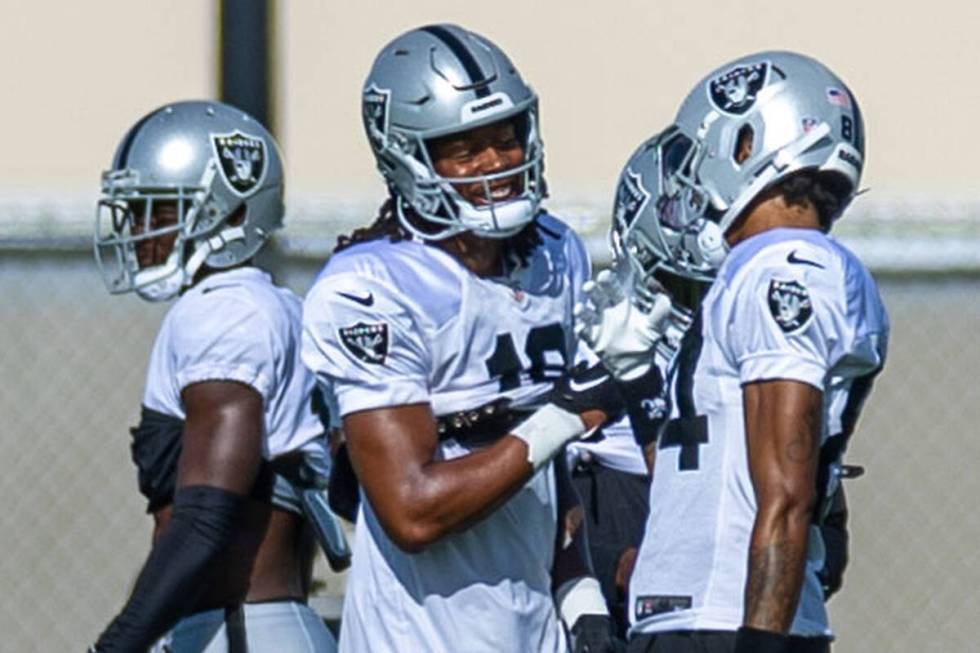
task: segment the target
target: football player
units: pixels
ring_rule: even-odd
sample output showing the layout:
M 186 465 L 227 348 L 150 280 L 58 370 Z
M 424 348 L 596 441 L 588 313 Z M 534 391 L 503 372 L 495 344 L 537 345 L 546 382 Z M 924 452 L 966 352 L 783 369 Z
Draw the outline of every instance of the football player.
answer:
M 690 308 L 684 304 L 685 297 L 678 283 L 674 289 L 679 301 L 669 304 L 661 298 L 655 312 L 658 327 L 653 333 L 657 377 L 653 388 L 641 388 L 646 408 L 637 407 L 631 416 L 639 430 L 634 430 L 627 418 L 603 428 L 598 436 L 571 443 L 567 448 L 572 461 L 573 481 L 583 502 L 592 559 L 619 636 L 625 640 L 629 622 L 625 598 L 628 580 L 642 536 L 648 510 L 649 483 L 652 460 L 648 460 L 642 447 L 655 437 L 656 425 L 664 415 L 665 399 L 658 390 L 662 385 L 662 375 L 690 321 Z M 636 273 L 622 254 L 622 241 L 634 221 L 636 211 L 644 207 L 633 177 L 637 174 L 629 165 L 618 186 L 613 209 L 614 225 L 610 232 L 611 245 L 614 252 L 614 267 L 600 272 L 583 286 L 585 300 L 576 305 L 577 329 L 586 342 L 601 349 L 608 361 L 609 343 L 596 341 L 593 336 L 598 329 L 597 314 L 627 298 L 624 289 Z M 646 294 L 651 308 L 658 303 L 655 291 L 661 290 L 659 281 Z M 655 137 L 642 146 L 636 158 L 658 141 Z M 642 353 L 643 362 L 650 362 L 649 352 Z M 636 371 L 636 362 L 631 362 L 630 369 Z M 651 317 L 644 313 L 644 321 Z
M 139 484 L 155 521 L 154 543 L 127 603 L 91 650 L 141 652 L 166 633 L 162 648 L 175 653 L 207 651 L 333 652 L 337 645 L 321 620 L 305 603 L 311 579 L 312 543 L 302 517 L 315 483 L 303 482 L 322 477 L 326 459 L 324 427 L 310 406 L 315 382 L 300 360 L 301 303 L 293 293 L 274 284 L 268 273 L 252 264 L 252 258 L 283 221 L 283 171 L 277 144 L 261 125 L 241 111 L 218 102 L 192 101 L 166 105 L 143 118 L 126 133 L 103 180 L 95 234 L 96 259 L 111 293 L 133 291 L 151 302 L 180 296 L 165 317 L 150 357 L 140 423 L 133 431 L 132 454 L 138 469 Z
M 631 650 L 665 652 L 705 651 L 767 652 L 828 651 L 831 637 L 819 573 L 824 563 L 824 546 L 818 526 L 829 510 L 838 485 L 840 458 L 873 380 L 884 362 L 889 323 L 873 278 L 854 255 L 826 235 L 858 190 L 864 155 L 863 124 L 855 97 L 840 79 L 816 60 L 788 52 L 765 52 L 730 62 L 701 80 L 682 105 L 673 126 L 633 164 L 648 171 L 635 177 L 640 205 L 622 251 L 644 281 L 661 269 L 678 278 L 713 283 L 696 312 L 668 374 L 669 415 L 658 431 L 648 522 L 630 585 Z M 611 333 L 613 308 L 596 312 L 591 340 L 618 340 L 620 349 L 637 353 L 643 346 L 629 346 L 633 328 Z M 644 314 L 629 301 L 614 306 L 642 325 Z M 599 345 L 599 354 L 616 374 L 615 360 Z M 650 286 L 640 282 L 638 296 Z
M 340 646 L 341 651 L 566 651 L 568 646 L 560 619 L 569 627 L 574 651 L 606 651 L 613 647 L 606 608 L 582 546 L 581 515 L 562 464 L 551 463 L 564 445 L 615 414 L 618 400 L 608 374 L 599 367 L 574 376 L 563 376 L 574 356 L 573 307 L 591 268 L 582 242 L 567 226 L 540 208 L 545 192 L 536 96 L 504 53 L 488 39 L 454 25 L 438 24 L 410 30 L 382 48 L 362 90 L 364 122 L 369 142 L 390 195 L 373 224 L 343 238 L 305 300 L 303 357 L 327 395 L 332 413 L 342 424 L 350 459 L 363 490 L 351 573 L 347 582 Z
M 621 378 L 620 386 L 626 396 L 640 399 L 626 402 L 631 417 L 601 429 L 603 438 L 571 443 L 567 449 L 575 455 L 573 480 L 585 507 L 592 558 L 619 635 L 625 639 L 629 621 L 625 595 L 648 513 L 653 444 L 666 415 L 667 405 L 662 386 L 663 375 L 675 353 L 705 284 L 670 277 L 661 270 L 657 280 L 645 270 L 633 270 L 622 248 L 635 224 L 637 212 L 647 210 L 645 188 L 655 187 L 651 180 L 642 180 L 651 166 L 635 166 L 634 161 L 644 158 L 659 141 L 656 136 L 641 146 L 628 163 L 617 187 L 610 238 L 615 264 L 584 285 L 585 300 L 576 306 L 577 328 L 584 341 L 598 349 L 615 372 L 624 367 L 634 374 L 643 365 L 654 363 L 656 368 L 647 387 L 627 389 L 638 384 Z M 601 314 L 617 305 L 620 312 L 637 304 L 644 306 L 637 316 L 624 311 L 616 317 L 625 321 L 639 316 L 649 328 L 649 341 L 634 350 L 641 352 L 640 360 L 618 361 L 611 349 L 624 344 L 619 330 L 611 329 L 601 334 Z M 627 301 L 626 288 L 634 278 L 644 280 L 643 298 Z M 613 342 L 598 340 L 603 335 L 613 338 Z M 669 296 L 674 300 L 668 304 L 664 299 Z

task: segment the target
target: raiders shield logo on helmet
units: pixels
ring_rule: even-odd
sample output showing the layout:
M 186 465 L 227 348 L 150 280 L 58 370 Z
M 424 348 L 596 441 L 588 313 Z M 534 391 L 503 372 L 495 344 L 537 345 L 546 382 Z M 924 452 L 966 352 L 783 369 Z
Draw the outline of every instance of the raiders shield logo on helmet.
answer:
M 787 333 L 798 331 L 807 325 L 812 316 L 812 306 L 808 291 L 804 286 L 795 281 L 788 281 L 772 280 L 769 285 L 768 302 L 771 314 L 781 330 Z
M 388 123 L 389 115 L 388 106 L 391 92 L 372 85 L 365 90 L 362 103 L 363 118 L 368 133 L 372 139 L 382 143 L 386 140 L 388 132 Z
M 765 86 L 769 72 L 769 62 L 761 62 L 750 66 L 742 65 L 733 68 L 709 82 L 709 93 L 712 103 L 723 112 L 736 115 L 744 114 L 754 103 L 758 92 Z
M 236 130 L 232 133 L 212 135 L 212 142 L 220 168 L 220 172 L 235 193 L 245 197 L 259 186 L 265 174 L 267 166 L 266 144 L 262 138 Z
M 640 175 L 627 168 L 617 189 L 616 204 L 616 220 L 626 226 L 631 225 L 650 199 L 651 194 L 642 187 Z
M 361 361 L 371 364 L 383 364 L 387 356 L 389 343 L 388 330 L 388 325 L 384 323 L 365 324 L 361 321 L 353 325 L 339 329 L 341 341 L 347 350 Z

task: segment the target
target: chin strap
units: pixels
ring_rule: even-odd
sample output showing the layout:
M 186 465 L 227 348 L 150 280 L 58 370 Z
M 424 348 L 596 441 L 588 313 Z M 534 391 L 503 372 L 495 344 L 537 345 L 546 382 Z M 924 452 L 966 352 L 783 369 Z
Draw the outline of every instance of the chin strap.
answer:
M 532 200 L 525 198 L 519 198 L 500 204 L 492 202 L 485 208 L 478 208 L 465 201 L 459 204 L 458 217 L 460 221 L 468 230 L 483 237 L 500 239 L 512 237 L 518 233 L 532 220 L 536 210 L 536 205 Z M 490 216 L 490 224 L 485 220 L 488 212 Z M 501 224 L 514 224 L 505 228 Z M 487 228 L 492 226 L 492 230 L 488 231 Z
M 439 241 L 459 234 L 466 230 L 461 227 L 454 225 L 447 225 L 443 230 L 433 233 L 428 233 L 421 230 L 412 223 L 405 214 L 402 198 L 398 197 L 395 202 L 396 211 L 396 215 L 401 225 L 418 241 Z M 430 222 L 436 224 L 435 220 Z
M 185 282 L 189 282 L 211 254 L 222 249 L 226 244 L 236 241 L 245 239 L 245 229 L 241 226 L 227 228 L 203 242 L 198 243 L 193 254 L 184 265 Z
M 140 297 L 150 301 L 163 301 L 171 298 L 176 295 L 184 284 L 184 279 L 179 262 L 179 255 L 180 245 L 176 244 L 164 264 L 144 270 L 139 270 L 132 276 L 132 286 Z
M 713 268 L 719 267 L 727 255 L 729 248 L 724 238 L 723 232 L 720 226 L 715 222 L 705 219 L 697 234 L 697 244 L 703 260 Z

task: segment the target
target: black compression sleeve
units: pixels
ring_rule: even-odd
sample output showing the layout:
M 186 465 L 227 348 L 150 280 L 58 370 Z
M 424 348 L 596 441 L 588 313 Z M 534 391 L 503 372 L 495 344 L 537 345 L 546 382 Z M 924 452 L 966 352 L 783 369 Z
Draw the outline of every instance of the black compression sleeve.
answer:
M 210 486 L 198 485 L 180 489 L 175 495 L 172 517 L 155 544 L 138 578 L 132 594 L 123 609 L 101 636 L 95 647 L 99 653 L 142 653 L 192 608 L 206 585 L 207 573 L 213 561 L 230 542 L 235 524 L 245 502 L 244 496 Z

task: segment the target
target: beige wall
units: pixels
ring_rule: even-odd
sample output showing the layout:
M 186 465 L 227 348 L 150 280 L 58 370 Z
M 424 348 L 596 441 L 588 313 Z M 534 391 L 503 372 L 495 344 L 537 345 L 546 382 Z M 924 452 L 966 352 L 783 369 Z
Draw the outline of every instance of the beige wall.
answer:
M 359 126 L 358 88 L 379 46 L 410 26 L 441 20 L 457 21 L 500 42 L 541 95 L 549 174 L 555 196 L 605 196 L 627 154 L 642 138 L 669 121 L 674 107 L 697 76 L 724 60 L 758 48 L 794 48 L 817 56 L 839 71 L 861 98 L 868 121 L 869 152 L 868 185 L 885 190 L 968 191 L 980 176 L 975 152 L 980 150 L 979 113 L 980 5 L 964 0 L 898 3 L 887 0 L 825 0 L 813 3 L 760 0 L 733 2 L 608 0 L 604 2 L 503 0 L 493 2 L 280 0 L 280 132 L 287 151 L 291 190 L 323 192 L 357 198 L 380 192 Z M 203 0 L 67 2 L 0 0 L 0 69 L 7 93 L 3 110 L 4 146 L 0 161 L 0 186 L 56 185 L 91 188 L 125 127 L 148 109 L 171 98 L 214 94 L 214 3 Z
M 97 190 L 99 172 L 108 165 L 117 142 L 129 126 L 150 109 L 176 98 L 212 96 L 214 84 L 212 3 L 204 1 L 101 0 L 94 2 L 35 0 L 0 0 L 0 78 L 4 92 L 0 120 L 3 141 L 0 150 L 0 187 Z

